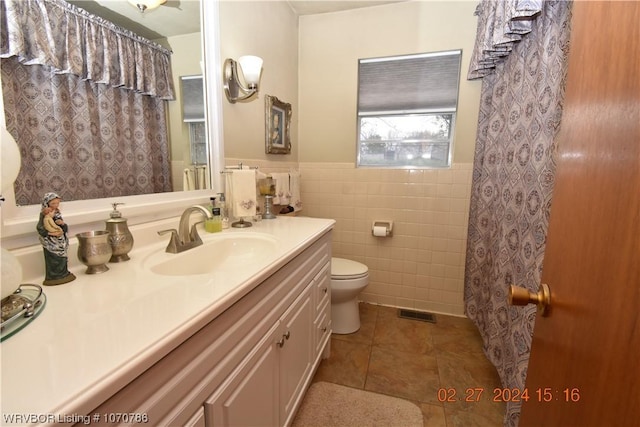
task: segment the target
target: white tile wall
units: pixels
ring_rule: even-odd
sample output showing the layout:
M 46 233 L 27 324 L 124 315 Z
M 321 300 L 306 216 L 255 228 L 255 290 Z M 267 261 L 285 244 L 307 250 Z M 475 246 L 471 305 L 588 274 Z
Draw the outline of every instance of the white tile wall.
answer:
M 305 215 L 334 218 L 337 222 L 334 235 L 333 256 L 349 258 L 366 264 L 370 270 L 370 284 L 361 295 L 361 299 L 368 302 L 459 315 L 463 315 L 463 282 L 472 164 L 455 164 L 449 170 L 356 169 L 352 164 L 338 163 L 301 163 L 303 203 Z M 394 220 L 394 235 L 387 238 L 372 237 L 371 230 L 373 220 Z
M 370 273 L 370 284 L 360 296 L 363 301 L 394 306 L 463 316 L 463 283 L 472 163 L 455 164 L 449 170 L 357 169 L 351 163 L 288 163 L 246 160 L 242 163 L 259 166 L 263 172 L 272 172 L 300 168 L 302 180 L 303 215 L 336 219 L 333 240 L 333 255 L 358 261 L 368 265 Z M 372 236 L 371 229 L 373 220 L 394 220 L 393 236 L 385 238 Z M 237 159 L 227 159 L 227 164 L 237 164 Z

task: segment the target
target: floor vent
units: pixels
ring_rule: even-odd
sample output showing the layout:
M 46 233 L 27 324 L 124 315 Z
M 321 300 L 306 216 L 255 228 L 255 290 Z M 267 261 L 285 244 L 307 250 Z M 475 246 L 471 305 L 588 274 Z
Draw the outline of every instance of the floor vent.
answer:
M 426 312 L 421 312 L 412 310 L 404 309 L 398 309 L 398 317 L 406 319 L 418 320 L 432 323 L 436 323 L 436 317 L 434 314 Z

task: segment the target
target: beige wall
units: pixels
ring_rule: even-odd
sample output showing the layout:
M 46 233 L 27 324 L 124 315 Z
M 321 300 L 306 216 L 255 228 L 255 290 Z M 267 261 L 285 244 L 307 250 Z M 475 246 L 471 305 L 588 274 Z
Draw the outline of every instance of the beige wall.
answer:
M 250 54 L 259 56 L 264 60 L 259 97 L 250 102 L 230 104 L 224 97 L 223 105 L 224 141 L 225 157 L 245 159 L 260 159 L 281 162 L 297 161 L 299 146 L 298 137 L 298 19 L 285 1 L 221 1 L 220 6 L 220 27 L 221 59 L 230 58 L 237 60 L 240 56 Z M 292 104 L 293 119 L 291 124 L 292 150 L 291 155 L 265 155 L 265 119 L 264 114 L 265 104 L 264 95 L 276 96 L 279 100 Z
M 370 270 L 369 285 L 360 295 L 361 300 L 386 305 L 459 315 L 463 315 L 463 284 L 471 173 L 471 163 L 457 163 L 450 169 L 436 170 L 355 168 L 351 163 L 301 162 L 303 212 L 311 216 L 335 218 L 336 222 L 333 237 L 333 256 L 351 259 L 366 264 Z M 394 220 L 393 237 L 372 237 L 371 228 L 374 220 Z
M 473 14 L 477 2 L 457 1 L 411 1 L 407 2 L 335 13 L 304 16 L 300 17 L 300 60 L 299 69 L 300 91 L 299 101 L 300 127 L 300 161 L 356 162 L 357 67 L 358 59 L 364 58 L 458 49 L 463 49 L 459 104 L 454 140 L 454 162 L 472 162 L 479 101 L 480 83 L 465 80 L 475 37 L 476 18 Z
M 457 1 L 412 1 L 402 3 L 343 12 L 300 17 L 299 23 L 282 8 L 283 2 L 265 2 L 269 7 L 243 2 L 222 2 L 221 7 L 223 57 L 254 53 L 265 58 L 261 94 L 288 94 L 282 99 L 293 104 L 293 129 L 293 156 L 265 156 L 264 151 L 264 101 L 232 105 L 224 101 L 225 151 L 227 165 L 240 161 L 260 167 L 263 172 L 282 171 L 298 166 L 302 175 L 303 215 L 336 219 L 333 246 L 334 255 L 363 262 L 370 268 L 370 285 L 359 297 L 369 302 L 459 315 L 463 315 L 463 280 L 471 175 L 481 83 L 465 79 L 475 37 L 476 19 L 473 14 L 477 2 Z M 357 63 L 359 58 L 445 50 L 463 49 L 459 103 L 454 144 L 453 168 L 443 170 L 355 169 L 356 137 Z M 371 235 L 372 220 L 394 220 L 394 236 L 389 238 L 376 238 Z M 270 60 L 274 40 L 287 34 L 282 50 L 297 48 L 293 57 L 277 62 Z M 238 24 L 235 19 L 253 7 L 258 7 L 253 16 L 264 14 L 270 19 L 249 17 L 250 24 Z M 299 37 L 299 45 L 290 43 L 289 37 Z
M 188 124 L 183 122 L 180 78 L 184 76 L 197 75 L 203 74 L 200 63 L 202 58 L 201 39 L 200 32 L 170 37 L 163 44 L 172 50 L 172 72 L 174 88 L 177 100 L 168 102 L 169 126 L 169 134 L 171 145 L 172 175 L 174 190 L 182 189 L 183 176 L 182 171 L 190 165 L 190 151 L 189 128 Z

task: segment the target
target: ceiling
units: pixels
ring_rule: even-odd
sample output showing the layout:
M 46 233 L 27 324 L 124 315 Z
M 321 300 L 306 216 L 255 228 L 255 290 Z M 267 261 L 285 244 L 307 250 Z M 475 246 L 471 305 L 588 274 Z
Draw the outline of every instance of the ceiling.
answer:
M 193 33 L 200 31 L 200 0 L 169 0 L 159 8 L 140 13 L 137 8 L 125 0 L 67 0 L 68 2 L 132 31 L 150 40 L 154 40 L 176 35 Z M 347 1 L 323 0 L 286 0 L 297 15 L 307 15 L 340 11 L 398 2 L 403 0 L 377 0 L 367 1 L 363 0 Z
M 141 13 L 137 8 L 125 0 L 67 0 L 67 2 L 84 9 L 89 12 L 115 23 L 120 26 L 134 32 L 143 37 L 152 40 L 183 34 L 188 34 L 200 31 L 200 0 L 169 0 L 161 7 Z
M 307 15 L 333 12 L 375 6 L 392 3 L 395 3 L 406 0 L 378 0 L 366 1 L 362 0 L 348 1 L 320 0 L 313 0 L 309 1 L 305 0 L 289 0 L 287 1 L 297 15 Z

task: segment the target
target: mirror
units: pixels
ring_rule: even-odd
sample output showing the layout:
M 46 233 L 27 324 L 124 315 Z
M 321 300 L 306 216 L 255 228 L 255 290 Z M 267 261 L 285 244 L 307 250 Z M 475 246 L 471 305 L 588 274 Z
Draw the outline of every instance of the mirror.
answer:
M 112 197 L 97 200 L 71 201 L 62 202 L 66 219 L 78 232 L 95 226 L 96 222 L 103 222 L 112 202 L 124 202 L 125 206 L 120 209 L 129 220 L 130 224 L 140 223 L 152 219 L 161 219 L 179 215 L 185 205 L 207 202 L 212 190 L 196 190 L 187 192 L 181 191 L 132 196 Z M 203 54 L 201 64 L 204 77 L 206 107 L 206 120 L 205 124 L 208 146 L 209 173 L 214 191 L 221 188 L 220 172 L 223 168 L 224 158 L 222 139 L 222 103 L 221 90 L 222 84 L 220 76 L 216 71 L 221 67 L 219 48 L 218 21 L 218 0 L 199 2 L 200 22 L 202 30 L 201 39 L 208 42 L 202 45 Z M 29 236 L 25 241 L 30 241 L 33 233 L 33 221 L 38 215 L 40 205 L 16 206 L 14 193 L 10 191 L 5 195 L 6 201 L 1 205 L 3 246 L 7 241 L 7 246 L 16 246 L 8 242 L 11 237 L 24 235 Z M 170 0 L 165 4 L 183 7 L 187 0 L 175 1 Z M 4 122 L 4 103 L 0 102 L 0 121 Z M 174 79 L 179 79 L 180 74 L 174 70 Z M 126 1 L 119 0 L 123 3 L 130 7 Z M 179 91 L 179 83 L 175 86 Z
M 26 164 L 23 156 L 23 171 L 20 183 L 15 189 L 17 203 L 22 205 L 39 204 L 42 191 L 57 191 L 66 201 L 132 194 L 142 194 L 211 188 L 206 157 L 206 134 L 204 114 L 197 121 L 187 120 L 183 112 L 184 98 L 181 77 L 185 75 L 203 75 L 200 0 L 171 0 L 158 8 L 141 13 L 126 0 L 120 0 L 100 3 L 86 0 L 68 0 L 74 5 L 169 49 L 172 68 L 175 101 L 156 101 L 153 105 L 163 104 L 167 112 L 156 127 L 148 116 L 142 121 L 135 115 L 119 115 L 127 106 L 134 111 L 140 110 L 145 116 L 159 110 L 147 102 L 131 104 L 131 99 L 124 102 L 109 96 L 108 116 L 104 111 L 84 110 L 90 105 L 95 105 L 88 96 L 84 85 L 65 85 L 62 90 L 51 88 L 52 97 L 41 100 L 25 101 L 23 96 L 10 90 L 4 93 L 7 111 L 12 110 L 13 123 L 22 123 L 16 117 L 28 110 L 29 126 L 20 125 L 22 143 L 31 160 Z M 3 75 L 11 85 L 21 74 L 9 67 L 7 59 L 7 73 Z M 70 124 L 63 128 L 47 126 L 46 121 Z M 65 105 L 56 100 L 64 98 L 67 92 L 74 101 Z M 199 102 L 204 103 L 201 78 Z M 12 105 L 27 105 L 18 112 Z M 45 84 L 38 93 L 44 94 L 48 89 Z

